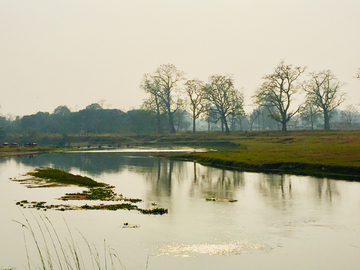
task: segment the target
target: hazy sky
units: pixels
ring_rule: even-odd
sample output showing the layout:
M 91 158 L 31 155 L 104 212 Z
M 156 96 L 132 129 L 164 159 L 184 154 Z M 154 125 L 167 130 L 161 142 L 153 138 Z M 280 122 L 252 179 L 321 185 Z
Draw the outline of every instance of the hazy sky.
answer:
M 237 89 L 243 88 L 247 104 L 252 103 L 250 98 L 262 81 L 261 76 L 271 73 L 283 58 L 286 64 L 308 66 L 308 71 L 331 69 L 340 80 L 347 83 L 342 89 L 349 94 L 347 104 L 360 104 L 360 80 L 353 79 L 360 64 L 360 0 L 354 0 L 147 0 L 0 0 L 0 114 L 26 115 L 41 111 L 52 112 L 58 105 L 66 105 L 72 110 L 82 109 L 92 103 L 104 100 L 105 107 L 127 110 L 139 107 L 146 95 L 139 87 L 143 74 L 153 72 L 159 65 L 170 63 L 186 73 L 188 79 L 198 78 L 205 81 L 213 74 L 233 74 Z

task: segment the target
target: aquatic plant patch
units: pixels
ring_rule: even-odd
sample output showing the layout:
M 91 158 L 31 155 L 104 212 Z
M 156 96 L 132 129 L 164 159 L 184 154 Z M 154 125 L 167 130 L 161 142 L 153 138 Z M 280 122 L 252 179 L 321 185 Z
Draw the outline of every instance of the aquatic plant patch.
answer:
M 55 210 L 61 211 L 76 210 L 109 210 L 113 211 L 120 210 L 134 210 L 138 211 L 143 214 L 154 215 L 162 215 L 168 213 L 168 209 L 162 208 L 157 208 L 143 209 L 138 207 L 138 206 L 131 203 L 112 204 L 108 204 L 90 205 L 86 204 L 81 206 L 72 205 L 68 204 L 48 205 L 44 202 L 35 202 L 37 201 L 28 202 L 26 199 L 15 203 L 24 208 L 41 210 L 46 211 L 50 209 Z
M 89 190 L 85 190 L 81 193 L 67 193 L 59 199 L 66 201 L 69 200 L 91 200 L 112 201 L 127 201 L 133 203 L 143 202 L 142 201 L 142 199 L 133 198 L 129 198 L 123 197 L 122 193 L 119 195 L 113 191 L 114 187 L 110 186 L 102 188 L 90 188 Z
M 52 168 L 37 168 L 34 172 L 30 172 L 29 175 L 39 178 L 43 179 L 48 182 L 54 182 L 62 184 L 70 185 L 74 185 L 88 187 L 103 187 L 107 186 L 107 184 L 98 182 L 88 177 L 79 175 L 75 175 L 64 171 Z
M 78 184 L 80 179 L 84 184 L 84 178 L 86 183 L 90 183 L 89 179 L 92 181 L 102 185 L 99 187 L 91 187 L 80 193 L 67 193 L 58 199 L 65 201 L 74 200 L 103 201 L 123 201 L 127 203 L 115 204 L 109 204 L 89 205 L 87 204 L 80 206 L 65 204 L 47 205 L 46 202 L 41 201 L 39 202 L 35 201 L 29 202 L 26 200 L 16 202 L 16 205 L 25 208 L 30 208 L 47 211 L 49 209 L 62 211 L 73 210 L 110 210 L 114 211 L 119 210 L 136 210 L 143 214 L 161 215 L 169 213 L 167 209 L 155 207 L 151 209 L 142 209 L 133 203 L 138 203 L 143 201 L 137 198 L 127 198 L 114 192 L 114 187 L 103 183 L 99 183 L 87 177 L 75 175 L 55 169 L 47 168 L 45 169 L 38 169 L 33 173 L 29 173 L 41 179 L 52 179 L 53 183 L 74 182 L 74 178 Z M 16 182 L 20 180 L 12 179 Z M 44 187 L 44 184 L 38 186 Z M 54 185 L 46 186 L 47 188 Z M 65 178 L 71 180 L 63 180 Z

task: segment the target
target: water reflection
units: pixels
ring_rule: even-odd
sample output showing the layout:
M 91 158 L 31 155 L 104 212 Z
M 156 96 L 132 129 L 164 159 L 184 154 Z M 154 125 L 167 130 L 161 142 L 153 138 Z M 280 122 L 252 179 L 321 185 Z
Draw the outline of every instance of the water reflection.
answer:
M 157 158 L 156 159 L 156 166 L 153 166 L 151 170 L 144 172 L 145 174 L 146 180 L 150 183 L 152 187 L 153 193 L 156 196 L 163 196 L 170 197 L 171 195 L 172 183 L 173 179 L 172 179 L 174 167 L 174 161 Z M 180 167 L 179 170 L 181 171 Z M 178 166 L 181 167 L 181 165 Z
M 56 153 L 18 157 L 13 158 L 16 162 L 35 167 L 44 166 L 48 166 L 55 167 L 62 170 L 69 171 L 75 168 L 92 176 L 98 176 L 104 173 L 119 173 L 125 170 L 138 174 L 143 175 L 151 187 L 152 196 L 158 197 L 160 196 L 171 197 L 174 184 L 179 185 L 187 185 L 190 179 L 189 195 L 193 197 L 198 197 L 233 198 L 240 187 L 244 188 L 250 182 L 245 180 L 244 172 L 224 170 L 207 167 L 194 163 L 179 162 L 151 156 L 151 153 L 96 153 L 87 152 L 83 153 Z M 272 200 L 276 207 L 287 207 L 291 205 L 294 194 L 292 181 L 290 175 L 263 174 L 258 174 L 258 180 L 256 181 L 256 188 L 262 196 L 272 198 L 277 200 Z M 306 178 L 306 182 L 309 188 L 315 192 L 316 196 L 319 200 L 325 199 L 331 202 L 334 196 L 340 196 L 340 192 L 337 188 L 337 182 L 329 179 L 310 178 Z M 0 163 L 6 162 L 10 158 L 2 158 Z M 297 194 L 299 191 L 299 187 L 297 187 Z
M 156 196 L 171 196 L 174 183 L 178 185 L 185 185 L 190 184 L 189 196 L 202 197 L 231 198 L 240 185 L 245 185 L 242 171 L 241 172 L 222 170 L 202 166 L 195 163 L 192 163 L 193 170 L 188 170 L 189 163 L 179 162 L 157 158 L 157 165 L 150 170 L 145 172 L 147 181 L 151 183 L 152 189 Z
M 54 153 L 28 156 L 16 157 L 17 162 L 36 167 L 45 166 L 51 166 L 62 170 L 69 171 L 74 168 L 84 171 L 93 176 L 97 176 L 105 172 L 109 173 L 114 172 L 120 172 L 126 168 L 136 168 L 136 170 L 149 170 L 157 163 L 156 159 L 148 158 L 152 155 L 148 153 L 138 153 L 135 155 L 132 153 L 94 153 L 90 152 L 78 153 L 73 153 Z M 4 161 L 0 159 L 0 163 Z
M 115 186 L 118 192 L 128 197 L 144 199 L 144 207 L 150 207 L 154 203 L 169 210 L 169 214 L 158 217 L 142 215 L 128 211 L 66 211 L 62 213 L 51 211 L 46 212 L 58 223 L 62 223 L 63 214 L 70 224 L 99 245 L 106 239 L 126 260 L 129 269 L 143 269 L 139 257 L 145 261 L 149 254 L 169 254 L 169 256 L 152 257 L 149 269 L 270 269 L 268 259 L 274 263 L 274 269 L 359 269 L 354 267 L 358 262 L 358 253 L 354 246 L 358 247 L 360 242 L 360 195 L 360 183 L 287 175 L 261 174 L 217 169 L 190 162 L 173 161 L 154 157 L 147 153 L 138 154 L 124 153 L 55 153 L 26 157 L 0 158 L 0 214 L 2 229 L 0 233 L 0 243 L 8 243 L 5 248 L 0 246 L 0 262 L 17 267 L 19 244 L 22 236 L 13 225 L 11 220 L 18 219 L 19 212 L 14 202 L 21 199 L 50 201 L 65 193 L 63 189 L 28 189 L 8 179 L 35 167 L 42 166 L 51 166 L 68 171 L 75 170 Z M 175 263 L 173 257 L 193 256 L 191 261 L 181 261 L 182 265 Z M 125 229 L 121 226 L 126 222 L 140 225 L 139 229 Z M 236 204 L 224 200 L 209 202 L 204 199 L 208 198 L 237 199 Z M 326 256 L 327 260 L 321 260 L 321 264 L 315 265 L 309 258 L 321 258 Z M 300 258 L 303 263 L 298 266 L 292 263 Z M 208 256 L 208 255 L 223 254 L 227 255 Z M 202 258 L 201 265 L 196 263 Z M 235 264 L 228 264 L 231 259 Z
M 335 181 L 331 181 L 330 179 L 317 179 L 314 182 L 315 185 L 314 190 L 316 190 L 316 193 L 319 199 L 325 199 L 331 203 L 334 195 L 336 196 L 340 195 L 340 194 L 337 188 L 336 183 Z
M 208 167 L 198 166 L 194 162 L 194 172 L 193 181 L 194 185 L 192 187 L 191 194 L 203 193 L 206 197 L 225 198 L 233 198 L 236 191 L 239 187 L 245 185 L 244 177 L 242 172 L 223 170 L 216 169 Z

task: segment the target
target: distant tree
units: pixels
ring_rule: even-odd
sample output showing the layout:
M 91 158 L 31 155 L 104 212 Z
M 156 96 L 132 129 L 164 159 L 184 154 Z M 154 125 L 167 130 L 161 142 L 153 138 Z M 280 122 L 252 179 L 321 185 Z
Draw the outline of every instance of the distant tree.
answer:
M 275 108 L 275 111 L 269 110 L 270 117 L 282 125 L 282 131 L 287 131 L 287 122 L 298 112 L 299 108 L 291 111 L 291 105 L 293 101 L 293 97 L 298 91 L 301 85 L 297 82 L 300 75 L 306 71 L 306 67 L 292 67 L 292 65 L 286 65 L 282 60 L 279 65 L 275 69 L 274 73 L 263 76 L 264 81 L 262 85 L 258 88 L 253 98 L 256 104 L 269 108 Z
M 185 89 L 186 94 L 189 100 L 189 111 L 193 121 L 193 133 L 197 132 L 196 131 L 195 123 L 198 118 L 203 114 L 205 113 L 209 105 L 206 101 L 203 82 L 197 79 L 192 79 L 194 80 L 188 80 L 185 84 L 186 88 Z
M 354 122 L 359 113 L 358 114 L 358 109 L 353 105 L 348 105 L 346 108 L 346 110 L 340 112 L 341 117 L 344 122 L 349 126 L 347 127 L 351 129 Z
M 230 130 L 233 131 L 239 130 L 243 130 L 243 120 L 246 119 L 244 112 L 241 112 L 238 111 L 230 113 L 229 117 L 230 123 Z
M 101 105 L 98 103 L 93 103 L 87 106 L 86 107 L 85 109 L 88 110 L 99 110 L 103 109 Z
M 356 78 L 359 79 L 360 79 L 360 68 L 359 68 L 356 74 Z
M 114 109 L 84 109 L 77 112 L 71 114 L 69 121 L 69 126 L 71 131 L 67 132 L 76 133 L 84 132 L 87 133 L 95 133 L 99 134 L 102 133 L 116 133 L 125 132 L 126 128 L 127 121 L 126 114 L 120 110 Z
M 343 84 L 335 76 L 330 70 L 325 70 L 323 71 L 310 73 L 311 79 L 304 83 L 304 89 L 306 93 L 307 97 L 307 101 L 319 109 L 322 113 L 324 117 L 324 130 L 330 130 L 330 113 L 345 101 L 345 93 L 340 92 L 340 88 Z
M 252 131 L 253 127 L 253 126 L 255 122 L 260 116 L 261 113 L 260 108 L 256 108 L 258 109 L 254 109 L 252 113 L 249 115 L 250 131 Z
M 56 115 L 63 116 L 70 115 L 71 113 L 70 109 L 66 106 L 64 105 L 60 105 L 62 106 L 58 106 L 54 111 L 53 114 Z
M 243 94 L 236 90 L 234 86 L 232 77 L 228 76 L 214 75 L 209 78 L 209 82 L 204 86 L 205 97 L 216 109 L 220 119 L 222 123 L 222 127 L 225 127 L 225 131 L 228 135 L 230 132 L 227 117 L 232 113 L 244 113 L 243 109 L 244 99 Z
M 261 116 L 262 120 L 263 130 L 267 129 L 270 130 L 278 130 L 279 128 L 279 122 L 276 121 L 270 116 L 274 114 L 277 109 L 274 107 L 269 106 L 267 107 L 260 107 L 261 112 Z M 272 113 L 269 113 L 270 112 Z
M 28 115 L 21 118 L 21 127 L 23 131 L 30 130 L 35 130 L 43 132 L 49 132 L 49 128 L 51 125 L 51 121 L 50 114 L 47 112 L 39 112 L 37 113 L 32 115 Z
M 142 109 L 138 110 L 131 110 L 127 112 L 127 117 L 128 121 L 127 125 L 129 129 L 130 132 L 133 132 L 139 134 L 144 134 L 154 132 L 156 131 L 156 125 L 154 125 L 154 118 L 151 111 L 145 110 L 140 110 Z
M 6 134 L 4 128 L 0 126 L 0 140 L 3 140 L 6 136 Z
M 190 122 L 186 120 L 190 120 L 190 117 L 187 111 L 183 109 L 180 108 L 176 110 L 176 111 L 174 114 L 174 123 L 176 130 L 176 132 L 178 132 L 182 130 L 187 130 L 190 126 Z
M 215 106 L 209 106 L 206 111 L 205 114 L 205 118 L 207 122 L 208 126 L 208 131 L 212 130 L 211 129 L 210 125 L 212 124 L 210 123 L 217 124 L 220 119 L 220 117 Z
M 150 112 L 154 115 L 155 115 L 156 120 L 157 130 L 158 133 L 162 133 L 163 131 L 162 125 L 162 121 L 164 117 L 164 114 L 165 110 L 162 103 L 161 104 L 160 100 L 157 95 L 151 95 L 149 98 L 144 101 L 141 107 L 142 110 L 146 110 Z
M 6 131 L 5 131 L 7 123 L 8 122 L 6 118 L 2 116 L 0 116 L 0 140 L 3 140 L 6 136 Z
M 177 99 L 175 96 L 177 90 L 178 92 L 179 83 L 186 78 L 184 78 L 184 72 L 177 69 L 174 65 L 171 64 L 162 65 L 157 68 L 155 72 L 151 74 L 145 74 L 143 80 L 141 84 L 141 88 L 146 92 L 155 97 L 161 103 L 165 110 L 168 116 L 169 124 L 171 133 L 175 133 L 176 131 L 174 126 L 173 115 L 177 108 Z
M 314 127 L 318 120 L 321 115 L 319 108 L 315 106 L 315 105 L 308 101 L 300 108 L 300 118 L 308 124 L 311 125 L 311 129 L 314 130 Z
M 97 104 L 102 108 L 104 108 L 104 105 L 106 101 L 105 99 L 102 99 L 98 101 Z

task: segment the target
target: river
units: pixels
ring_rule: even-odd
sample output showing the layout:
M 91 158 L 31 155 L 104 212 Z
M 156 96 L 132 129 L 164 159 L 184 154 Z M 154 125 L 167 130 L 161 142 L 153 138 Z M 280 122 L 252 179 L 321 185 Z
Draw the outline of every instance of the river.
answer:
M 360 183 L 300 176 L 239 172 L 206 167 L 192 162 L 172 161 L 152 156 L 149 152 L 140 153 L 105 151 L 106 152 L 56 153 L 22 157 L 0 158 L 0 268 L 13 267 L 17 269 L 28 269 L 28 262 L 38 265 L 38 256 L 29 232 L 17 222 L 25 224 L 27 217 L 36 228 L 36 219 L 41 222 L 42 212 L 49 218 L 60 238 L 66 239 L 67 243 L 74 241 L 81 251 L 85 265 L 91 261 L 86 256 L 89 246 L 96 248 L 101 259 L 105 247 L 116 253 L 123 266 L 115 269 L 147 269 L 151 270 L 172 269 L 293 269 L 360 269 Z M 169 209 L 169 213 L 161 216 L 141 214 L 137 211 L 120 210 L 116 211 L 90 210 L 80 210 L 66 211 L 23 209 L 16 205 L 17 200 L 44 201 L 50 204 L 64 203 L 56 199 L 67 193 L 85 190 L 77 187 L 29 188 L 13 180 L 40 166 L 49 166 L 89 177 L 114 186 L 117 193 L 129 198 L 139 198 L 143 200 L 139 205 L 143 208 L 160 207 Z M 85 203 L 76 201 L 68 203 L 81 205 Z M 39 244 L 42 251 L 46 248 L 45 244 Z M 123 224 L 133 225 L 137 228 L 129 228 Z M 41 242 L 42 237 L 40 233 L 36 238 Z

